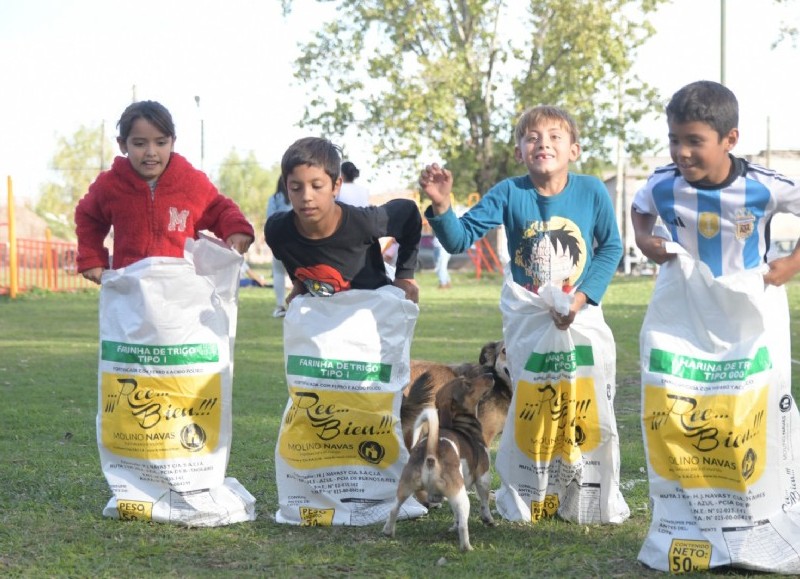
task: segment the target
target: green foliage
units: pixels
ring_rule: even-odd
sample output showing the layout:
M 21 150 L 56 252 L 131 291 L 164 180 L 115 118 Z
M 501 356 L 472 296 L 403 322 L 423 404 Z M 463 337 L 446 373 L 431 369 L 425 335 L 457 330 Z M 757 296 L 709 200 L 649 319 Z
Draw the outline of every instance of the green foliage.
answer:
M 795 11 L 795 17 L 790 21 L 781 21 L 778 33 L 778 37 L 773 43 L 772 47 L 773 49 L 785 42 L 790 42 L 793 48 L 797 48 L 800 37 L 800 28 L 797 27 L 800 25 L 800 19 L 797 18 L 797 14 Z M 775 3 L 787 5 L 796 4 L 798 0 L 774 0 Z
M 234 148 L 222 162 L 216 182 L 220 192 L 234 200 L 251 223 L 263 223 L 265 219 L 266 208 L 269 197 L 276 191 L 277 183 L 280 176 L 280 168 L 277 164 L 268 169 L 263 168 L 258 162 L 252 151 L 243 159 Z
M 57 238 L 70 240 L 75 238 L 73 217 L 75 205 L 85 194 L 99 172 L 109 168 L 115 154 L 116 146 L 112 141 L 105 137 L 103 127 L 87 127 L 82 125 L 71 137 L 60 136 L 57 140 L 55 153 L 52 160 L 52 166 L 58 173 L 58 179 L 43 184 L 36 207 L 37 214 L 44 218 Z
M 275 523 L 277 500 L 273 454 L 288 394 L 283 371 L 282 320 L 269 317 L 275 302 L 270 290 L 251 288 L 240 291 L 233 397 L 233 440 L 228 475 L 237 478 L 256 498 L 257 520 L 221 528 L 184 529 L 170 525 L 105 519 L 100 513 L 111 495 L 99 464 L 96 436 L 97 394 L 97 290 L 71 294 L 39 294 L 11 300 L 1 295 L 0 422 L 0 575 L 11 577 L 443 577 L 575 577 L 660 578 L 665 576 L 637 564 L 636 557 L 649 527 L 648 489 L 641 429 L 638 333 L 653 287 L 652 278 L 615 278 L 604 301 L 605 316 L 617 344 L 617 390 L 615 405 L 620 438 L 622 490 L 633 515 L 622 525 L 584 526 L 549 519 L 529 526 L 498 519 L 497 527 L 484 527 L 477 516 L 477 501 L 473 499 L 469 531 L 475 552 L 459 553 L 456 534 L 448 532 L 453 516 L 446 506 L 414 521 L 399 521 L 395 540 L 382 536 L 381 526 L 300 528 Z M 484 342 L 497 339 L 502 331 L 498 303 L 502 278 L 492 275 L 476 280 L 474 274 L 456 273 L 452 290 L 438 291 L 433 271 L 418 274 L 421 291 L 420 314 L 412 345 L 412 357 L 451 363 L 475 360 Z M 788 284 L 792 335 L 800 332 L 800 281 Z M 753 576 L 745 570 L 723 570 L 691 576 L 738 578 Z M 800 343 L 794 342 L 792 359 L 800 358 Z M 794 365 L 793 384 L 798 384 L 800 369 Z
M 660 108 L 655 90 L 630 73 L 635 51 L 654 31 L 645 19 L 663 0 L 530 0 L 526 3 L 497 0 L 467 0 L 457 3 L 441 0 L 337 0 L 337 16 L 304 45 L 296 65 L 296 78 L 307 87 L 310 96 L 303 122 L 333 136 L 354 132 L 361 138 L 370 138 L 382 163 L 403 163 L 410 177 L 418 172 L 420 159 L 438 154 L 456 169 L 454 189 L 460 197 L 476 190 L 482 193 L 501 178 L 522 172 L 513 157 L 513 123 L 523 109 L 538 104 L 557 104 L 572 112 L 582 129 L 583 160 L 579 170 L 595 173 L 610 156 L 611 140 L 623 136 L 629 154 L 635 158 L 654 145 L 630 128 L 645 115 Z M 283 0 L 284 9 L 291 9 L 291 0 Z

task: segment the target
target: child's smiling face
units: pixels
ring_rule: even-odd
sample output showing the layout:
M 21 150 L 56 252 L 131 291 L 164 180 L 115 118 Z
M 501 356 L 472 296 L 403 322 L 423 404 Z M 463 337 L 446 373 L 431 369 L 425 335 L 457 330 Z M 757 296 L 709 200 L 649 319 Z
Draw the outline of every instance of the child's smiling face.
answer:
M 543 119 L 534 125 L 529 127 L 518 143 L 515 149 L 516 160 L 525 164 L 531 176 L 550 177 L 568 173 L 569 163 L 577 160 L 580 153 L 580 146 L 573 141 L 568 127 L 560 119 Z
M 336 204 L 335 200 L 341 185 L 341 177 L 334 182 L 322 166 L 302 164 L 295 167 L 286 177 L 285 181 L 289 198 L 301 232 L 307 235 L 311 233 L 332 234 L 337 226 L 340 212 Z
M 730 152 L 738 141 L 738 129 L 732 129 L 727 135 L 721 136 L 708 122 L 694 121 L 680 123 L 668 121 L 669 135 L 670 155 L 684 179 L 694 184 L 704 186 L 714 186 L 719 185 L 726 181 L 731 170 L 732 163 L 729 157 Z
M 134 170 L 145 180 L 152 181 L 159 178 L 166 169 L 174 146 L 174 138 L 164 134 L 158 128 L 145 118 L 138 118 L 132 123 L 130 132 L 125 140 L 118 140 L 121 152 L 127 156 Z

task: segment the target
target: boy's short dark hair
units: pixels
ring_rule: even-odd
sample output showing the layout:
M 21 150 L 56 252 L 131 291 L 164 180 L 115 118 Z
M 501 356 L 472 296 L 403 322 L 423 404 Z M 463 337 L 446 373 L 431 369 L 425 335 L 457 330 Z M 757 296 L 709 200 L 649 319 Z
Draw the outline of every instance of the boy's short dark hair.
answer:
M 334 183 L 339 179 L 341 162 L 341 148 L 324 138 L 312 137 L 307 137 L 295 141 L 285 152 L 281 161 L 281 171 L 282 179 L 285 183 L 286 178 L 297 166 L 304 165 L 321 167 Z
M 541 105 L 529 108 L 521 114 L 517 122 L 515 130 L 515 142 L 519 143 L 531 127 L 536 125 L 543 120 L 553 120 L 561 123 L 569 132 L 573 143 L 578 143 L 579 131 L 576 123 L 570 114 L 557 106 Z
M 707 124 L 715 130 L 721 138 L 728 134 L 731 130 L 738 127 L 738 102 L 733 92 L 725 86 L 716 82 L 703 80 L 691 83 L 678 90 L 672 97 L 666 109 L 668 122 L 681 124 L 692 122 L 702 122 Z

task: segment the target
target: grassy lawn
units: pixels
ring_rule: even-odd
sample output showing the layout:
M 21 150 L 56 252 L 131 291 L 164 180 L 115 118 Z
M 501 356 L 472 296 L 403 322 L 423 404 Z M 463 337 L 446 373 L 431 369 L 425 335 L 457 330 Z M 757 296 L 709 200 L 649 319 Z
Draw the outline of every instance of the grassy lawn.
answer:
M 479 576 L 614 577 L 662 576 L 638 564 L 636 557 L 649 525 L 648 490 L 639 416 L 638 334 L 653 284 L 652 278 L 616 278 L 604 303 L 606 318 L 615 335 L 618 355 L 617 417 L 621 441 L 623 490 L 633 516 L 620 526 L 582 526 L 551 519 L 532 526 L 501 521 L 493 529 L 481 525 L 474 500 L 469 532 L 474 552 L 460 554 L 456 535 L 448 532 L 453 518 L 449 508 L 437 509 L 421 519 L 398 522 L 396 540 L 381 535 L 382 524 L 365 527 L 303 528 L 275 524 L 277 500 L 273 459 L 279 423 L 287 398 L 282 366 L 282 321 L 271 318 L 274 300 L 270 289 L 247 288 L 241 291 L 234 382 L 234 436 L 228 474 L 238 479 L 257 499 L 258 520 L 222 528 L 192 529 L 142 522 L 121 522 L 101 517 L 110 494 L 98 460 L 95 423 L 97 407 L 97 291 L 68 294 L 32 293 L 13 301 L 0 297 L 0 556 L 0 575 L 22 577 L 199 577 L 224 576 L 291 577 L 475 577 Z M 421 310 L 412 348 L 412 357 L 447 362 L 475 361 L 484 342 L 501 339 L 501 320 L 498 307 L 501 279 L 489 276 L 479 280 L 464 273 L 455 274 L 452 290 L 438 290 L 433 272 L 421 273 Z M 794 335 L 800 320 L 800 284 L 789 286 Z M 748 577 L 746 573 L 727 572 L 725 577 Z

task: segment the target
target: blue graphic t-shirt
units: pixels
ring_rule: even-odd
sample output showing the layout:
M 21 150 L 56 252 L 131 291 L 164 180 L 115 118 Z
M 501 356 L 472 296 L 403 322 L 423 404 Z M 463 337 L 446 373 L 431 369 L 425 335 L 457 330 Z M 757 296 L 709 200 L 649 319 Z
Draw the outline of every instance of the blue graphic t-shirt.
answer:
M 425 216 L 447 252 L 456 253 L 464 251 L 498 225 L 505 225 L 511 264 L 511 273 L 515 282 L 532 291 L 549 284 L 559 285 L 568 290 L 577 286 L 594 305 L 600 302 L 620 262 L 622 255 L 622 245 L 610 197 L 603 183 L 594 177 L 569 173 L 567 185 L 562 192 L 553 196 L 539 195 L 528 175 L 505 179 L 490 189 L 479 202 L 459 219 L 452 210 L 434 218 L 430 207 Z

